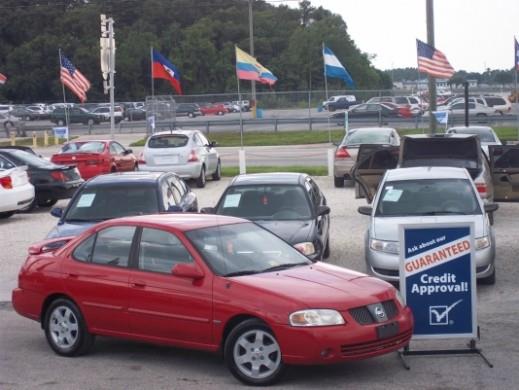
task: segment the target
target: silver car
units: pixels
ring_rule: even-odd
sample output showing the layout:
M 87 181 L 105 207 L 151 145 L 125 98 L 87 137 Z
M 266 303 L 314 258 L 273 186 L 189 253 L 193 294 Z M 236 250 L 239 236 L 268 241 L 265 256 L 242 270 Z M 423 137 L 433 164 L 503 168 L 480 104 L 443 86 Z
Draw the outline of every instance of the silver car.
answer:
M 368 273 L 388 281 L 395 282 L 399 281 L 399 225 L 417 223 L 433 224 L 438 223 L 474 223 L 476 275 L 482 283 L 495 284 L 495 242 L 494 231 L 487 214 L 497 210 L 497 204 L 483 202 L 467 169 L 451 167 L 415 167 L 390 170 L 386 172 L 372 203 L 373 207 L 369 206 L 359 207 L 359 213 L 370 216 L 370 222 L 365 238 L 365 257 Z
M 463 126 L 450 127 L 446 132 L 448 134 L 465 134 L 476 135 L 480 140 L 481 147 L 488 159 L 489 153 L 489 145 L 503 145 L 495 132 L 491 127 L 487 126 L 471 126 L 467 127 Z
M 221 165 L 220 156 L 215 148 L 216 142 L 209 142 L 203 133 L 197 130 L 173 130 L 155 133 L 147 139 L 144 149 L 139 159 L 139 169 L 143 171 L 162 171 L 173 172 L 184 179 L 195 179 L 198 187 L 205 187 L 207 175 L 210 175 L 213 180 L 219 180 L 221 176 Z

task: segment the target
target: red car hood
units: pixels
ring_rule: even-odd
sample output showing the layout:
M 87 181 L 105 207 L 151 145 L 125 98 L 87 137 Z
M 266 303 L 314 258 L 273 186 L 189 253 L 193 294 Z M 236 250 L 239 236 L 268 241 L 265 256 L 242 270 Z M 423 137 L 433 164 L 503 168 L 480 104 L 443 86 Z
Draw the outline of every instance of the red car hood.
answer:
M 338 310 L 342 310 L 374 303 L 393 298 L 393 287 L 388 283 L 376 278 L 360 273 L 325 263 L 318 263 L 307 266 L 299 267 L 282 271 L 235 277 L 232 278 L 233 282 L 253 289 L 263 291 L 266 295 L 275 296 L 301 304 L 307 308 L 328 308 Z

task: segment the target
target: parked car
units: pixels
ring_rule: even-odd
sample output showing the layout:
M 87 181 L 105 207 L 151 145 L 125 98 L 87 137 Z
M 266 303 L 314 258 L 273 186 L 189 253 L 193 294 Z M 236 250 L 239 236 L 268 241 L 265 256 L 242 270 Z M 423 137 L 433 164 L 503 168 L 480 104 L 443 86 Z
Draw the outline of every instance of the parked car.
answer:
M 322 102 L 322 108 L 331 112 L 335 111 L 339 109 L 347 109 L 354 105 L 358 104 L 356 97 L 353 95 L 339 95 L 335 96 L 331 96 L 328 100 Z
M 66 108 L 57 107 L 50 115 L 50 121 L 58 125 L 62 126 L 66 124 L 66 116 L 68 116 L 68 123 L 82 123 L 86 125 L 91 125 L 98 124 L 102 121 L 99 116 L 90 112 L 84 108 L 80 107 Z
M 495 114 L 495 110 L 485 105 L 479 103 L 469 102 L 468 108 L 469 110 L 469 116 L 484 117 L 490 116 Z M 442 106 L 438 107 L 437 111 L 448 111 L 450 115 L 456 116 L 460 116 L 465 115 L 465 102 L 458 102 L 454 102 L 446 106 Z M 427 111 L 424 115 L 425 116 L 429 115 Z
M 175 108 L 176 112 L 176 116 L 187 116 L 191 118 L 195 118 L 194 117 L 203 115 L 198 104 L 192 103 L 178 103 Z
M 448 134 L 458 133 L 456 134 L 469 134 L 478 136 L 482 148 L 484 152 L 487 157 L 489 156 L 488 149 L 490 145 L 502 145 L 502 144 L 497 135 L 491 127 L 485 126 L 470 126 L 468 127 L 462 126 L 448 128 L 446 132 Z
M 370 222 L 365 238 L 365 256 L 368 272 L 384 280 L 395 282 L 399 282 L 399 225 L 416 223 L 435 224 L 449 223 L 474 224 L 476 276 L 482 283 L 495 284 L 495 241 L 494 232 L 486 212 L 497 211 L 497 204 L 483 202 L 467 170 L 463 168 L 425 166 L 421 167 L 396 169 L 387 171 L 373 200 L 373 207 L 362 206 L 358 212 L 370 216 Z
M 10 132 L 17 129 L 20 124 L 20 120 L 18 117 L 10 115 L 11 114 L 4 114 L 0 113 L 0 124 L 3 128 L 5 131 L 6 137 L 10 137 Z
M 198 187 L 204 187 L 206 183 L 206 176 L 211 175 L 213 180 L 220 180 L 221 176 L 221 163 L 219 154 L 215 148 L 216 142 L 209 142 L 203 133 L 198 130 L 174 130 L 155 133 L 147 139 L 144 149 L 139 158 L 139 169 L 153 171 L 167 171 L 174 172 L 184 179 L 196 179 L 196 183 Z
M 0 148 L 3 149 L 8 149 L 21 150 L 42 158 L 44 157 L 42 155 L 35 152 L 31 147 L 22 145 L 7 145 L 5 146 L 1 146 Z
M 400 146 L 400 137 L 397 131 L 393 128 L 381 127 L 370 127 L 364 128 L 350 129 L 336 149 L 334 157 L 334 183 L 335 187 L 343 187 L 345 180 L 351 181 L 353 179 L 349 173 L 355 164 L 357 159 L 357 154 L 359 146 L 363 144 L 383 144 L 396 146 Z
M 0 114 L 8 114 L 13 108 L 13 106 L 12 105 L 0 104 Z
M 329 234 L 330 216 L 330 209 L 327 205 L 326 198 L 313 179 L 309 175 L 298 173 L 265 173 L 235 176 L 214 208 L 204 208 L 202 212 L 241 217 L 251 220 L 276 234 L 314 261 L 329 257 L 330 251 Z
M 146 112 L 143 107 L 136 108 L 132 107 L 130 107 L 125 110 L 126 119 L 130 121 L 136 121 L 145 120 L 146 118 Z
M 79 186 L 83 183 L 78 170 L 72 166 L 67 166 L 57 165 L 33 154 L 22 150 L 10 149 L 0 149 L 0 156 L 5 158 L 16 166 L 28 166 L 27 170 L 31 184 L 35 187 L 36 196 L 33 202 L 27 209 L 32 209 L 37 205 L 41 207 L 49 207 L 53 205 L 60 199 L 67 199 L 71 197 Z
M 400 107 L 391 103 L 364 103 L 366 104 L 361 104 L 351 107 L 348 111 L 349 118 L 367 118 L 410 117 L 412 116 L 410 110 Z M 343 125 L 344 123 L 344 112 L 337 112 L 330 117 L 336 120 L 338 124 Z
M 33 202 L 35 195 L 34 187 L 30 182 L 26 171 L 26 167 L 18 167 L 13 163 L 2 156 L 0 156 L 0 219 L 10 218 L 14 213 L 27 207 Z
M 232 102 L 224 102 L 220 104 L 223 104 L 226 109 L 231 113 L 240 112 L 241 110 L 241 106 Z
M 102 107 L 97 107 L 91 110 L 90 112 L 98 117 L 100 121 L 109 121 L 110 119 L 110 107 L 108 106 L 100 106 Z M 114 106 L 114 119 L 115 123 L 119 123 L 124 119 L 123 114 L 123 108 L 120 106 Z
M 422 114 L 425 110 L 427 105 L 417 96 L 377 96 L 369 99 L 366 103 L 392 103 L 400 107 L 409 108 L 413 115 L 417 115 Z
M 28 109 L 26 107 L 20 106 L 16 106 L 9 112 L 11 116 L 20 118 L 21 120 L 28 121 L 36 120 L 40 118 L 39 113 Z
M 230 102 L 234 105 L 237 105 L 243 111 L 247 112 L 251 110 L 254 105 L 248 100 L 243 100 L 239 101 L 234 101 Z
M 88 179 L 95 176 L 108 173 L 130 171 L 137 170 L 138 166 L 137 159 L 134 155 L 132 149 L 127 149 L 118 142 L 110 140 L 91 140 L 87 141 L 76 141 L 65 143 L 62 147 L 60 152 L 52 155 L 51 161 L 57 164 L 68 165 L 73 165 L 77 167 L 83 179 Z
M 29 105 L 31 106 L 26 106 L 25 109 L 32 112 L 37 116 L 32 118 L 33 119 L 40 120 L 44 120 L 49 119 L 49 115 L 50 111 L 47 109 L 45 105 Z
M 12 292 L 12 304 L 18 314 L 40 322 L 50 348 L 60 356 L 74 356 L 86 353 L 94 344 L 95 336 L 113 336 L 214 352 L 221 351 L 231 374 L 248 385 L 268 385 L 280 379 L 286 364 L 328 364 L 370 358 L 398 350 L 409 343 L 413 330 L 413 316 L 396 289 L 384 281 L 337 266 L 321 263 L 314 264 L 298 251 L 265 229 L 245 220 L 222 216 L 177 214 L 133 217 L 106 221 L 89 229 L 77 238 L 59 238 L 38 243 L 29 247 L 29 255 L 19 272 L 18 285 Z M 62 241 L 61 249 L 55 250 L 56 241 Z
M 204 115 L 223 115 L 228 112 L 227 108 L 222 104 L 215 103 L 213 104 L 201 105 L 200 108 L 200 112 Z
M 51 210 L 51 214 L 59 219 L 57 225 L 48 233 L 47 238 L 74 236 L 78 235 L 96 223 L 106 220 L 120 217 L 167 212 L 198 212 L 198 204 L 197 197 L 181 178 L 172 173 L 150 172 L 127 172 L 98 176 L 84 183 L 78 190 L 65 209 L 56 207 Z
M 469 103 L 473 103 L 480 104 L 487 107 L 491 109 L 489 112 L 493 114 L 499 114 L 503 115 L 510 112 L 512 107 L 510 102 L 506 99 L 500 96 L 492 95 L 472 95 L 468 97 Z M 452 105 L 465 102 L 464 96 L 457 95 L 451 99 L 446 102 L 439 110 L 446 109 L 444 106 L 452 106 Z

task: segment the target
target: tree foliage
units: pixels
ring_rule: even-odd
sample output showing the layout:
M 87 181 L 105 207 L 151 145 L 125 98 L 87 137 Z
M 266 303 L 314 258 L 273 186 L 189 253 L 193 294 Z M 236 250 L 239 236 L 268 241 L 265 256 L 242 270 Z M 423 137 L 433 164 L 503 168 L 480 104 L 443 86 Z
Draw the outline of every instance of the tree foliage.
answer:
M 15 102 L 58 101 L 62 99 L 62 87 L 59 81 L 59 48 L 93 84 L 88 96 L 90 101 L 105 100 L 99 62 L 100 13 L 104 13 L 115 20 L 116 58 L 116 99 L 120 101 L 142 99 L 151 92 L 150 65 L 150 47 L 154 47 L 172 61 L 181 72 L 183 89 L 186 94 L 236 92 L 234 44 L 249 52 L 248 0 L 2 0 L 0 7 L 0 71 L 8 76 L 8 82 L 0 88 L 0 100 Z M 254 34 L 255 56 L 280 79 L 273 89 L 284 90 L 324 89 L 323 63 L 321 52 L 323 42 L 332 49 L 352 76 L 358 88 L 386 88 L 391 79 L 387 75 L 373 67 L 367 54 L 360 51 L 347 32 L 347 25 L 341 17 L 321 7 L 313 7 L 309 1 L 301 1 L 298 9 L 258 0 L 254 2 Z M 168 94 L 173 92 L 165 80 L 155 80 L 156 94 Z M 330 89 L 345 89 L 343 81 L 329 79 Z M 250 83 L 243 83 L 243 90 L 249 88 Z M 265 90 L 266 86 L 258 86 L 258 90 Z

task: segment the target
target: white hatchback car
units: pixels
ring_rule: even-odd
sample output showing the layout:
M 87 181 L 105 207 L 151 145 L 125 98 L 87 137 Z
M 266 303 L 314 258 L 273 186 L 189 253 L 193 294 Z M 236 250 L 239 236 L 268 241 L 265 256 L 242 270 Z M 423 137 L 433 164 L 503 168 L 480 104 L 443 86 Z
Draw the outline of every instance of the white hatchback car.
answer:
M 25 169 L 21 167 L 17 167 L 4 157 L 0 156 L 0 220 L 11 216 L 17 211 L 28 207 L 32 202 L 35 196 L 34 186 L 29 182 L 29 178 Z
M 221 176 L 221 163 L 219 154 L 215 148 L 216 142 L 209 142 L 203 133 L 198 130 L 173 130 L 155 133 L 147 139 L 144 149 L 139 158 L 139 169 L 143 171 L 166 171 L 175 173 L 184 179 L 196 179 L 196 183 L 198 187 L 204 187 L 206 183 L 206 176 L 211 175 L 213 180 L 219 180 Z
M 401 168 L 387 171 L 381 183 L 371 206 L 359 206 L 359 213 L 371 216 L 365 239 L 365 256 L 368 273 L 388 281 L 399 282 L 399 225 L 417 223 L 433 224 L 438 223 L 474 223 L 476 275 L 481 282 L 492 285 L 495 281 L 495 242 L 494 231 L 487 214 L 498 209 L 496 203 L 484 203 L 480 197 L 468 171 L 464 168 L 444 167 L 417 167 L 413 168 Z

